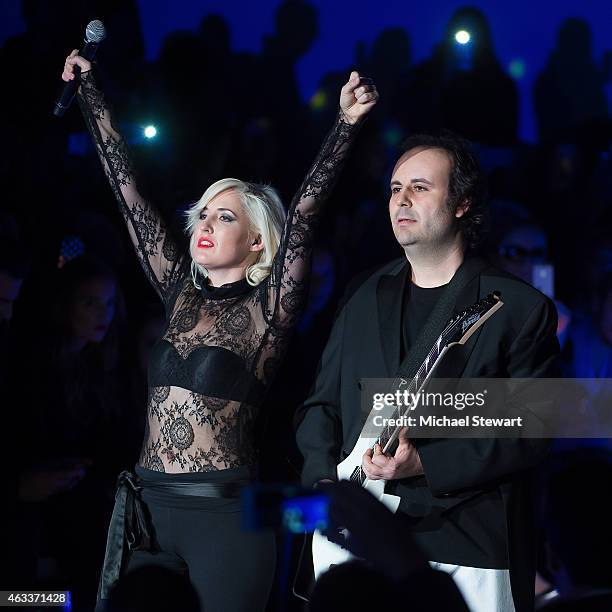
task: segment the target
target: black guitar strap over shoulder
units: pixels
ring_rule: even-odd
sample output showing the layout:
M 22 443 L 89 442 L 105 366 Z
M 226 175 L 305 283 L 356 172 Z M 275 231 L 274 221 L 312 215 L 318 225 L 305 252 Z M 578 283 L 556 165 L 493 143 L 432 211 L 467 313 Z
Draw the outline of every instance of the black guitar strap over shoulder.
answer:
M 470 258 L 465 260 L 458 269 L 430 314 L 416 340 L 400 365 L 396 375 L 397 378 L 412 380 L 434 344 L 453 314 L 458 297 L 463 289 L 484 269 L 488 266 L 487 262 L 480 258 Z

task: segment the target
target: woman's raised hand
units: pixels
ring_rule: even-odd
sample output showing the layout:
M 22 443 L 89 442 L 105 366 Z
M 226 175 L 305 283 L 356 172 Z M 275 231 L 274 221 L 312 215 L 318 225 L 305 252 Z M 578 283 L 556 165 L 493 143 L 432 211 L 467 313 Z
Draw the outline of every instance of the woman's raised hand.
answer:
M 78 55 L 78 50 L 74 49 L 66 59 L 62 75 L 62 79 L 67 82 L 72 80 L 75 78 L 74 67 L 78 65 L 82 73 L 91 70 L 91 62 Z
M 340 100 L 340 107 L 347 122 L 353 124 L 363 119 L 368 112 L 373 108 L 377 101 L 379 96 L 372 79 L 361 77 L 358 72 L 352 71 L 348 81 L 341 89 Z

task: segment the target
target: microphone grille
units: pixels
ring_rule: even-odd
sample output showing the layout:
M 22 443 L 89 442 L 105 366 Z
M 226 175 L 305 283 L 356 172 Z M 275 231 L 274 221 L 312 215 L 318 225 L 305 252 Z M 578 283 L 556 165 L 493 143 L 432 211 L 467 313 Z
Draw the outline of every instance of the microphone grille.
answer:
M 85 33 L 85 38 L 87 42 L 98 43 L 102 42 L 106 37 L 106 30 L 104 24 L 99 20 L 93 20 L 87 25 Z

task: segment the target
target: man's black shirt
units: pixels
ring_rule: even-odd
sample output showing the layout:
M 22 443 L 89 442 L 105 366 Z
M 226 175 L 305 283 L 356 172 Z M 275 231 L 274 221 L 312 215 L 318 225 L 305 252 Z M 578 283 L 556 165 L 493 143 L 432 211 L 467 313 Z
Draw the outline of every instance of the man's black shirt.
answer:
M 428 288 L 423 288 L 416 285 L 411 281 L 406 284 L 406 288 L 404 292 L 402 310 L 402 337 L 400 358 L 403 362 L 407 352 L 417 338 L 427 319 L 446 288 L 447 284 L 438 287 Z

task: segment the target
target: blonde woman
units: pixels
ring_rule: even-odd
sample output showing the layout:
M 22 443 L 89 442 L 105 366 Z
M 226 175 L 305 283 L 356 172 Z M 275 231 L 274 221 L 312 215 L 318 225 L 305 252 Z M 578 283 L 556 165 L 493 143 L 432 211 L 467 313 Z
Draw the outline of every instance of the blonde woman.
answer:
M 166 307 L 167 326 L 150 357 L 147 426 L 136 474 L 122 472 L 108 538 L 107 551 L 98 597 L 103 601 L 121 573 L 146 564 L 164 565 L 188 574 L 205 611 L 264 610 L 274 575 L 275 551 L 273 535 L 242 533 L 238 492 L 253 478 L 256 462 L 252 426 L 267 389 L 279 365 L 304 304 L 310 267 L 313 226 L 352 145 L 358 126 L 379 98 L 374 85 L 354 71 L 341 91 L 338 116 L 315 161 L 286 213 L 274 189 L 228 178 L 211 185 L 188 213 L 187 230 L 190 236 L 188 252 L 180 252 L 159 214 L 138 193 L 127 150 L 91 71 L 91 65 L 74 50 L 66 61 L 62 77 L 66 81 L 76 78 L 74 66 L 81 68 L 79 103 L 145 273 Z

